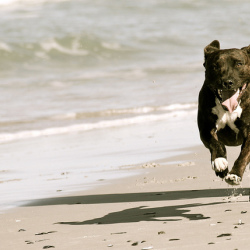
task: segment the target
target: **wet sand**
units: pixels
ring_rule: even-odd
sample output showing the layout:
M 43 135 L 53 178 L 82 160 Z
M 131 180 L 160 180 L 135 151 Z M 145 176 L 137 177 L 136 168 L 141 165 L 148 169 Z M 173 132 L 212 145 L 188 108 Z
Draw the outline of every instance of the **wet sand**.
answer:
M 209 155 L 203 145 L 189 149 L 191 153 L 132 167 L 126 171 L 138 171 L 138 175 L 122 179 L 113 180 L 109 183 L 104 181 L 102 186 L 64 196 L 45 199 L 34 200 L 21 207 L 10 210 L 0 215 L 1 223 L 0 231 L 1 249 L 66 249 L 157 249 L 250 249 L 249 239 L 250 233 L 250 207 L 249 198 L 250 170 L 246 170 L 242 185 L 236 188 L 230 186 L 214 175 L 209 164 Z M 229 148 L 229 160 L 230 166 L 237 156 L 239 149 Z

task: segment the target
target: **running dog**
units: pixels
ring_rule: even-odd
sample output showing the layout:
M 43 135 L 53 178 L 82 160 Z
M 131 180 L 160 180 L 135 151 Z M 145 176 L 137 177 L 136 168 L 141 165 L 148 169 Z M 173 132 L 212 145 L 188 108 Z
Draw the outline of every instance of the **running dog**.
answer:
M 243 176 L 245 170 L 250 161 L 250 70 L 250 46 L 239 49 L 234 48 L 230 49 L 220 49 L 220 45 L 219 41 L 215 40 L 204 48 L 205 59 L 204 63 L 205 71 L 205 80 L 199 94 L 198 109 L 198 125 L 201 139 L 206 148 L 210 149 L 211 157 L 211 165 L 216 175 L 224 179 L 228 184 L 237 185 L 241 183 Z M 237 146 L 241 145 L 241 152 L 229 173 L 226 149 L 225 145 L 228 146 Z

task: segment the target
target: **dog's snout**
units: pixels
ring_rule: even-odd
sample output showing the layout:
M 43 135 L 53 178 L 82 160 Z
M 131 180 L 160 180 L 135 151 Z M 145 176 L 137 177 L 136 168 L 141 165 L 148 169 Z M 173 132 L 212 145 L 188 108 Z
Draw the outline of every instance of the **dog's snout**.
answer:
M 231 80 L 225 80 L 227 81 L 223 81 L 223 87 L 229 89 L 231 89 L 233 85 L 233 81 Z

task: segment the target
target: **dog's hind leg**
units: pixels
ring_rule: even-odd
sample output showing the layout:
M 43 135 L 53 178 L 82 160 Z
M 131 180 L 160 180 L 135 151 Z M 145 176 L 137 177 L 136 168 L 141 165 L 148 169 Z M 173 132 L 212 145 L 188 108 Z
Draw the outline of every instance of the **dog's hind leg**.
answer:
M 241 150 L 241 152 L 238 158 L 235 162 L 233 167 L 229 174 L 225 177 L 225 180 L 228 184 L 233 185 L 238 185 L 240 184 L 243 177 L 243 175 L 247 165 L 249 164 L 250 160 L 250 134 L 247 139 L 243 144 Z

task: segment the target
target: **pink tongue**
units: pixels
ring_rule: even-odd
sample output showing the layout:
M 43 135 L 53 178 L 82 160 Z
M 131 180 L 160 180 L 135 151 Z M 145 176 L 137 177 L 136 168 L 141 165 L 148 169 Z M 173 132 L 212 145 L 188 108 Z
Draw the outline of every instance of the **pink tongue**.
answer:
M 231 114 L 237 107 L 238 105 L 237 97 L 238 99 L 239 93 L 239 89 L 237 92 L 233 91 L 223 91 L 222 98 L 223 100 L 222 105 L 226 107 Z

